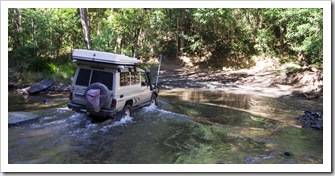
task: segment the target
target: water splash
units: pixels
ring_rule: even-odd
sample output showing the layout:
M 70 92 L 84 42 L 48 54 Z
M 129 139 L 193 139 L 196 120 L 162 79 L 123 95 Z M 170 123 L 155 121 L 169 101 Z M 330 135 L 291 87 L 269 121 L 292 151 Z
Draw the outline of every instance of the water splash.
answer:
M 157 110 L 157 106 L 153 104 L 148 105 L 150 106 L 146 106 L 142 108 L 144 111 L 148 111 L 151 112 L 155 110 Z
M 128 123 L 133 121 L 133 117 L 129 116 L 127 116 L 123 118 L 117 123 L 123 124 Z

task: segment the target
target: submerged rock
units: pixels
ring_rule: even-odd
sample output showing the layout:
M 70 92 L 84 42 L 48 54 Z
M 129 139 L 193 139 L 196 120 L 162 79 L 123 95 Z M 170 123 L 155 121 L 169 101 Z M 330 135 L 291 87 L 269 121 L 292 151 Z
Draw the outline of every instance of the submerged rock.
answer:
M 289 156 L 293 156 L 293 153 L 291 152 L 286 151 L 285 153 L 284 151 L 284 156 L 291 157 Z
M 287 161 L 282 164 L 300 164 L 294 161 Z
M 246 158 L 245 161 L 247 164 L 259 163 L 260 162 L 263 160 L 266 160 L 271 159 L 277 156 L 275 155 L 256 155 L 258 156 L 254 156 Z
M 322 113 L 320 114 L 314 112 L 306 111 L 305 110 L 304 115 L 295 118 L 301 122 L 303 128 L 310 128 L 318 130 L 323 130 L 323 117 Z
M 46 99 L 43 101 L 45 105 L 51 105 L 52 103 L 52 101 L 48 99 Z
M 16 112 L 8 112 L 8 124 L 9 126 L 18 125 L 22 123 L 32 121 L 38 118 L 38 115 L 32 113 L 26 112 L 18 111 Z

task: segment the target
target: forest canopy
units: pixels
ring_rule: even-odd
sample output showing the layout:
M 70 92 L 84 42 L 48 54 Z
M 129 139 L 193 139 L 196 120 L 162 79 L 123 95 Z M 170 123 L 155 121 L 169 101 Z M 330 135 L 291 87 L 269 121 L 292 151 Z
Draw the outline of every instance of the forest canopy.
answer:
M 172 8 L 101 8 L 97 9 L 91 8 L 86 9 L 66 8 L 13 8 L 8 10 L 8 28 L 9 72 L 15 73 L 28 71 L 37 72 L 47 71 L 51 74 L 62 73 L 64 78 L 72 75 L 74 70 L 68 55 L 76 48 L 97 50 L 117 53 L 140 58 L 148 59 L 163 54 L 165 60 L 174 60 L 184 56 L 207 67 L 220 68 L 224 64 L 238 68 L 245 68 L 252 63 L 252 56 L 258 55 L 280 57 L 282 62 L 294 62 L 300 65 L 317 65 L 322 67 L 323 53 L 323 10 L 318 8 Z M 61 70 L 73 70 L 72 72 L 65 73 Z

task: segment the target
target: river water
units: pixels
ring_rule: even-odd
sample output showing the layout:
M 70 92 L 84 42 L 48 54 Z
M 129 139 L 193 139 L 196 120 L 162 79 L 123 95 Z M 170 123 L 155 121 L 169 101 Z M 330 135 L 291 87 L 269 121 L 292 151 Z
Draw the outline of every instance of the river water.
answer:
M 39 115 L 38 120 L 17 126 L 9 127 L 8 132 L 8 153 L 9 163 L 17 163 L 78 164 L 120 164 L 197 163 L 254 164 L 305 163 L 311 164 L 318 163 L 323 163 L 323 131 L 301 128 L 295 117 L 302 115 L 305 110 L 321 112 L 323 107 L 322 103 L 303 100 L 267 97 L 242 94 L 234 94 L 221 91 L 216 91 L 193 89 L 175 89 L 173 90 L 162 90 L 159 97 L 159 106 L 152 105 L 134 111 L 132 117 L 120 122 L 116 122 L 109 119 L 93 124 L 88 117 L 83 114 L 73 112 L 66 107 L 67 95 L 63 94 L 48 96 L 24 96 L 11 93 L 9 95 L 9 111 L 26 111 L 35 113 Z M 43 103 L 46 98 L 49 103 Z

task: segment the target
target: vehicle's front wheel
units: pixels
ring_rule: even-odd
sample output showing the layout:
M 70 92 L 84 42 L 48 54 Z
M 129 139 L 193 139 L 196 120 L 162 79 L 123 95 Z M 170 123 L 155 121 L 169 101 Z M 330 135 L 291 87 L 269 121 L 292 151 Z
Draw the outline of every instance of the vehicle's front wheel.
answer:
M 153 104 L 157 106 L 158 106 L 157 98 L 156 95 L 153 94 L 151 98 L 151 104 Z
M 124 118 L 131 117 L 132 113 L 131 106 L 132 105 L 126 104 L 121 112 L 121 113 L 116 116 L 116 121 L 120 121 Z

